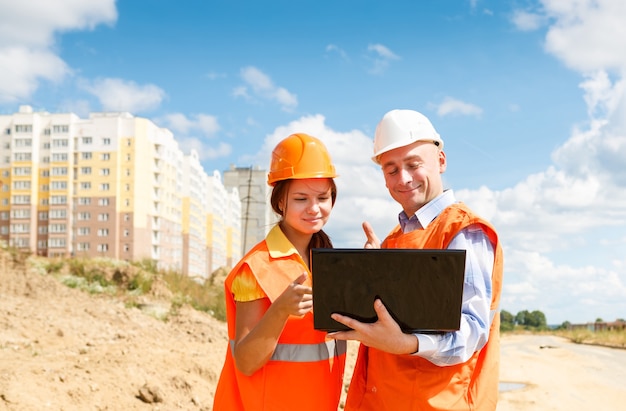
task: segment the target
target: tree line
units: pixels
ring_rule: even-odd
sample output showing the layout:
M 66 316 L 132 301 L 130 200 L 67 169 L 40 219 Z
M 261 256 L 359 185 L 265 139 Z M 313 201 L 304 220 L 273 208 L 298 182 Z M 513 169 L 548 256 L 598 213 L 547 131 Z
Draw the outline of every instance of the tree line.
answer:
M 505 310 L 501 310 L 500 317 L 501 322 L 500 327 L 500 331 L 511 331 L 517 328 L 520 328 L 530 330 L 544 330 L 548 328 L 546 317 L 544 313 L 538 310 L 530 312 L 527 310 L 520 311 L 515 315 Z

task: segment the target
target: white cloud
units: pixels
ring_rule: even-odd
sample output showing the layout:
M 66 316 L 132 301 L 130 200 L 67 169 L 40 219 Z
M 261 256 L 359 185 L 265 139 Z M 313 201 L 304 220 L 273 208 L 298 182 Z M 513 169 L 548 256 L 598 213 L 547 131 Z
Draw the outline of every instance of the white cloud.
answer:
M 29 99 L 38 87 L 41 80 L 59 82 L 72 71 L 58 55 L 54 45 L 54 36 L 60 32 L 75 30 L 93 29 L 100 24 L 112 24 L 116 21 L 117 15 L 114 0 L 95 0 L 87 2 L 72 0 L 59 0 L 52 2 L 45 0 L 15 1 L 9 0 L 0 0 L 0 73 L 0 102 L 12 102 Z
M 208 161 L 219 158 L 229 156 L 232 152 L 232 146 L 223 142 L 219 142 L 215 144 L 210 144 L 204 139 L 193 137 L 182 137 L 176 136 L 176 139 L 183 152 L 187 154 L 194 150 L 197 152 L 200 161 Z
M 546 18 L 542 15 L 521 10 L 516 10 L 513 14 L 512 18 L 512 22 L 519 30 L 526 31 L 530 31 L 538 29 L 546 23 Z
M 520 10 L 516 11 L 513 18 L 513 22 L 518 28 L 528 30 L 537 28 L 544 22 L 550 23 L 545 42 L 545 49 L 556 56 L 572 69 L 585 73 L 597 70 L 613 70 L 623 73 L 626 66 L 626 53 L 620 52 L 626 49 L 626 27 L 624 23 L 626 16 L 626 2 L 619 0 L 578 1 L 541 0 L 542 8 L 540 12 L 536 13 Z
M 387 47 L 381 44 L 369 44 L 367 50 L 374 55 L 373 60 L 373 67 L 368 71 L 372 74 L 381 74 L 386 71 L 392 61 L 401 59 Z
M 232 146 L 226 143 L 210 141 L 221 128 L 217 118 L 212 115 L 200 113 L 189 117 L 182 113 L 170 113 L 153 121 L 171 130 L 184 153 L 189 153 L 195 149 L 201 162 L 227 156 L 232 153 Z
M 324 116 L 320 115 L 302 117 L 284 126 L 279 127 L 271 134 L 266 136 L 262 149 L 254 158 L 241 159 L 241 163 L 259 164 L 266 168 L 269 166 L 271 152 L 278 142 L 293 133 L 305 133 L 316 137 L 323 141 L 330 153 L 338 174 L 336 181 L 338 189 L 338 199 L 326 230 L 336 245 L 351 247 L 362 247 L 366 239 L 361 228 L 362 219 L 367 219 L 377 230 L 380 236 L 384 236 L 396 224 L 399 207 L 388 195 L 380 169 L 371 159 L 372 151 L 372 139 L 357 130 L 339 132 L 331 129 L 326 125 Z
M 7 103 L 23 101 L 28 99 L 37 88 L 41 80 L 43 79 L 55 82 L 61 81 L 70 71 L 69 67 L 55 54 L 45 50 L 33 50 L 21 47 L 8 48 L 0 49 L 0 103 L 7 102 Z
M 482 108 L 476 105 L 469 103 L 464 102 L 460 100 L 450 97 L 446 97 L 437 107 L 437 114 L 440 116 L 452 115 L 456 114 L 467 115 L 480 116 L 484 110 Z
M 264 100 L 274 101 L 280 104 L 283 111 L 292 111 L 298 104 L 297 96 L 289 91 L 285 88 L 274 85 L 270 77 L 257 68 L 249 65 L 241 70 L 241 76 L 244 81 L 252 90 L 255 96 Z M 233 94 L 236 97 L 243 97 L 248 100 L 251 100 L 251 97 L 246 86 L 240 86 L 234 89 Z
M 151 110 L 157 108 L 165 97 L 165 92 L 157 86 L 151 84 L 143 85 L 139 85 L 134 82 L 116 78 L 95 79 L 93 82 L 85 81 L 82 85 L 83 89 L 97 97 L 102 105 L 102 109 L 106 111 L 126 111 L 134 113 L 139 113 Z
M 199 131 L 203 136 L 211 137 L 220 130 L 220 126 L 216 117 L 208 114 L 197 114 L 190 118 L 182 113 L 171 113 L 156 121 L 163 124 L 175 133 L 186 135 L 190 133 Z
M 349 61 L 347 54 L 343 49 L 338 46 L 334 44 L 328 44 L 325 49 L 327 53 L 336 53 L 340 56 L 342 60 Z

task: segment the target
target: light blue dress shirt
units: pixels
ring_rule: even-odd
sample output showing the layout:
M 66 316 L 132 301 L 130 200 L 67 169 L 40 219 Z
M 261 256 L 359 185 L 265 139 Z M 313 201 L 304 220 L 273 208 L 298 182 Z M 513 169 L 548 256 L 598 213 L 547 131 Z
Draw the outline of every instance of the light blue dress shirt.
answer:
M 419 341 L 419 351 L 414 354 L 424 358 L 439 366 L 453 365 L 465 362 L 478 350 L 482 348 L 488 340 L 491 321 L 490 309 L 492 293 L 492 284 L 491 280 L 494 260 L 494 251 L 493 246 L 485 233 L 478 226 L 469 226 L 458 233 L 449 244 L 448 249 L 466 249 L 466 261 L 461 322 L 459 331 L 440 334 L 415 334 Z M 446 191 L 419 209 L 416 214 L 409 218 L 402 210 L 399 216 L 400 226 L 404 233 L 426 228 L 445 208 L 457 202 L 451 189 Z

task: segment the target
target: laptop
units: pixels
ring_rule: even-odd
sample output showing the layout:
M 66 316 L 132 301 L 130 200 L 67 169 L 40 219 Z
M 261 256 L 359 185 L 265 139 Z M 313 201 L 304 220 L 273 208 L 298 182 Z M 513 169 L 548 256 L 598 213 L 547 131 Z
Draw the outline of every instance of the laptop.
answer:
M 328 249 L 316 248 L 311 250 L 314 329 L 330 332 L 348 330 L 346 326 L 333 320 L 329 315 L 336 313 L 349 316 L 365 323 L 371 323 L 377 320 L 373 305 L 376 298 L 380 299 L 404 332 L 438 333 L 458 330 L 460 326 L 465 264 L 465 250 L 395 249 L 352 249 L 342 248 Z

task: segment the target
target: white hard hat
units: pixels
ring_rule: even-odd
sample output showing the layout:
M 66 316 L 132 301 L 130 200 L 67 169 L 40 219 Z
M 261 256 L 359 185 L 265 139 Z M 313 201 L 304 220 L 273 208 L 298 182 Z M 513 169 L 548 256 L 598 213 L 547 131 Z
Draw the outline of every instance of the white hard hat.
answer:
M 374 155 L 371 160 L 379 164 L 379 160 L 380 155 L 391 150 L 411 144 L 418 141 L 429 141 L 435 143 L 442 150 L 444 143 L 440 136 L 426 116 L 416 111 L 395 109 L 385 114 L 377 126 L 374 138 Z

